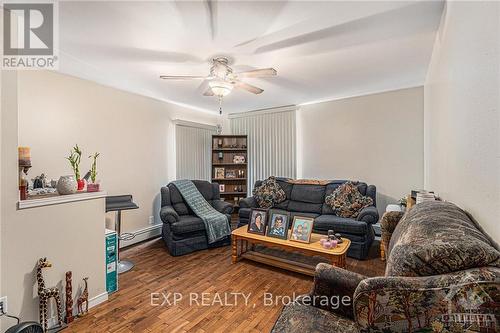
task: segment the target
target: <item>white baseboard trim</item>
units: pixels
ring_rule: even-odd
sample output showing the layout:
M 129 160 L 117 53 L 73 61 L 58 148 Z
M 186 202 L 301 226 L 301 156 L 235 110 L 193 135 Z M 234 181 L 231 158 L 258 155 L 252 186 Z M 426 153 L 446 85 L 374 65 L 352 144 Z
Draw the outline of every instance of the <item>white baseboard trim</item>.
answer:
M 106 292 L 104 292 L 90 299 L 89 300 L 89 309 L 94 307 L 108 300 L 108 293 Z
M 108 292 L 104 292 L 88 300 L 88 305 L 89 309 L 90 309 L 108 300 Z M 52 328 L 58 325 L 57 314 L 55 315 L 57 316 L 53 316 L 48 319 L 48 328 Z M 78 310 L 76 306 L 74 306 L 73 310 L 73 314 L 76 318 L 78 311 L 76 310 Z M 66 310 L 65 312 L 63 308 L 63 319 L 66 315 Z
M 132 233 L 136 236 L 134 238 L 128 241 L 121 241 L 120 244 L 120 248 L 122 248 L 127 247 L 140 242 L 147 240 L 151 238 L 157 237 L 161 235 L 162 224 L 157 224 L 141 229 L 140 229 Z

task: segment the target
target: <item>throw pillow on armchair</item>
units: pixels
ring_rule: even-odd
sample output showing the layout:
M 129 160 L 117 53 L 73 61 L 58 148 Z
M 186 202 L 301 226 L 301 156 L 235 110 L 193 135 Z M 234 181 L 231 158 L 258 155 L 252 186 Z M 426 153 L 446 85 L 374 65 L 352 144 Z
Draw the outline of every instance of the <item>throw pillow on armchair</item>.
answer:
M 263 181 L 261 185 L 253 189 L 253 195 L 258 204 L 262 208 L 270 208 L 277 204 L 282 202 L 286 199 L 286 195 L 284 191 L 277 182 L 275 177 L 272 176 L 267 179 Z
M 325 199 L 325 203 L 331 207 L 334 211 L 337 216 L 348 218 L 356 218 L 361 210 L 366 207 L 373 205 L 373 201 L 371 197 L 364 196 L 360 193 L 355 183 L 351 182 L 346 182 L 334 190 L 332 194 L 328 195 Z

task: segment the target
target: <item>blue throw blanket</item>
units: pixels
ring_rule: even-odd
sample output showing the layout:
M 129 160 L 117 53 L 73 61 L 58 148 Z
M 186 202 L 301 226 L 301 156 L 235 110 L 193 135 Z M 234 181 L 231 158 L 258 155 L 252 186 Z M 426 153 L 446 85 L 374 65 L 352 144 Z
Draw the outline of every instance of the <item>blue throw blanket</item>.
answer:
M 227 217 L 213 208 L 206 200 L 198 190 L 191 180 L 177 180 L 172 182 L 174 186 L 178 189 L 184 199 L 196 215 L 204 221 L 204 222 L 209 244 L 216 242 L 230 235 L 231 233 L 231 229 Z

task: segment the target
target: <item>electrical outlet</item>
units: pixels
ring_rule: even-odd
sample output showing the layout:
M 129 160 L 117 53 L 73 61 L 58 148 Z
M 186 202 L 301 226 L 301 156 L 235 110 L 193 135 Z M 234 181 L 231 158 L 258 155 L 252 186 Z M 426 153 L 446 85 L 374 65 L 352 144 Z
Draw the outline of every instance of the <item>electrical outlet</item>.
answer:
M 149 216 L 149 224 L 152 225 L 154 224 L 154 217 L 153 216 Z
M 0 298 L 0 313 L 7 313 L 7 296 L 5 296 Z

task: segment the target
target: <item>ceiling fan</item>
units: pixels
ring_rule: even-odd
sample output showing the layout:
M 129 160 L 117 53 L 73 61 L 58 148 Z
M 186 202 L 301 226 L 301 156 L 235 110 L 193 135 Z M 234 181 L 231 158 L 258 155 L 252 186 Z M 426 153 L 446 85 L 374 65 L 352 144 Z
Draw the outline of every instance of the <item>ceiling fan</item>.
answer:
M 264 90 L 260 88 L 244 82 L 240 79 L 249 78 L 256 78 L 276 76 L 278 72 L 273 68 L 258 69 L 235 73 L 228 64 L 229 62 L 226 57 L 217 57 L 212 60 L 212 66 L 210 69 L 210 74 L 207 76 L 182 76 L 160 75 L 160 79 L 177 80 L 204 80 L 201 86 L 205 86 L 203 94 L 205 96 L 215 96 L 219 98 L 220 107 L 219 110 L 222 115 L 222 108 L 221 106 L 223 97 L 229 94 L 233 88 L 242 89 L 254 94 L 261 94 Z

